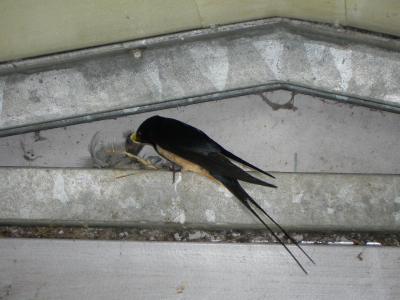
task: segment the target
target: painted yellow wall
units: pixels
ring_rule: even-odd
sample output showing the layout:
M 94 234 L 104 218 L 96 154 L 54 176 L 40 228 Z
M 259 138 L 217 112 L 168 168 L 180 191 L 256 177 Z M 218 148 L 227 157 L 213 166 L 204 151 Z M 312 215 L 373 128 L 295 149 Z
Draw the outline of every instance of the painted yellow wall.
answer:
M 117 0 L 2 0 L 0 5 L 0 61 L 5 61 L 118 42 L 169 33 L 205 27 L 215 24 L 227 24 L 276 16 L 351 26 L 400 36 L 400 0 L 255 0 L 251 1 L 239 0 Z

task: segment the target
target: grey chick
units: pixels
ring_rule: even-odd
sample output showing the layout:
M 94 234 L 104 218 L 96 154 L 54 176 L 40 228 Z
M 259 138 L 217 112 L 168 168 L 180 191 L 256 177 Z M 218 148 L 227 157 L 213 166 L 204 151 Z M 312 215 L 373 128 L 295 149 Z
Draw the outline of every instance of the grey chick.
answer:
M 131 158 L 122 153 L 120 153 L 125 151 L 137 156 L 143 147 L 139 146 L 135 147 L 131 146 L 127 147 L 126 143 L 112 143 L 104 144 L 99 138 L 99 132 L 96 132 L 93 136 L 89 144 L 88 149 L 90 154 L 90 158 L 85 158 L 83 162 L 83 166 L 89 168 L 126 168 L 141 169 L 141 164 L 136 161 L 136 159 Z M 106 152 L 103 148 L 110 150 L 116 152 Z
M 155 155 L 154 156 L 140 157 L 141 158 L 146 160 L 151 164 L 156 167 L 160 169 L 170 170 L 174 172 L 180 171 L 181 167 L 171 162 L 166 160 L 159 156 Z M 144 146 L 139 144 L 132 141 L 131 136 L 134 132 L 126 132 L 125 131 L 124 136 L 126 136 L 125 147 L 125 151 L 129 153 L 133 154 L 137 156 Z
M 143 146 L 133 142 L 130 138 L 133 132 L 124 132 L 123 136 L 125 139 L 125 143 L 122 142 L 118 143 L 111 143 L 105 144 L 99 137 L 99 132 L 96 132 L 93 136 L 89 144 L 88 149 L 91 157 L 83 159 L 82 166 L 88 168 L 100 168 L 139 169 L 147 169 L 147 167 L 134 158 L 129 157 L 122 153 L 124 151 L 139 157 L 147 161 L 158 169 L 162 169 L 177 172 L 181 170 L 180 166 L 174 164 L 161 158 L 162 157 L 156 155 L 152 156 L 148 156 L 138 155 L 143 148 Z M 104 148 L 112 151 L 110 152 L 104 151 Z

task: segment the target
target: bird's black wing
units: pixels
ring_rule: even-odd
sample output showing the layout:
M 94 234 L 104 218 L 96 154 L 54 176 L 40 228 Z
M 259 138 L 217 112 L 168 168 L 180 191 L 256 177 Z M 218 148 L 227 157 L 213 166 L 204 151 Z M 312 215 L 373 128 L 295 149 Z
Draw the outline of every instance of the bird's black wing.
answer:
M 264 174 L 273 178 L 275 177 L 235 155 L 221 146 L 202 131 L 194 127 L 182 122 L 172 119 L 164 118 L 163 122 L 164 124 L 163 128 L 168 129 L 168 128 L 172 129 L 171 132 L 173 132 L 175 136 L 171 138 L 173 138 L 178 146 L 179 145 L 184 149 L 195 152 L 202 153 L 206 151 L 213 152 L 219 152 L 230 159 L 245 165 Z M 163 135 L 164 137 L 169 135 Z
M 263 181 L 254 177 L 240 168 L 234 164 L 227 158 L 219 152 L 206 152 L 200 153 L 183 149 L 180 147 L 176 147 L 172 145 L 160 143 L 156 143 L 161 147 L 166 150 L 171 152 L 176 155 L 198 165 L 209 172 L 217 173 L 227 177 L 259 185 L 276 188 L 276 186 L 272 184 Z
M 235 161 L 245 165 L 251 168 L 268 176 L 272 178 L 276 178 L 275 177 L 267 172 L 266 172 L 251 164 L 237 156 L 225 149 L 221 147 L 221 153 L 227 157 Z
M 223 155 L 219 153 L 215 153 L 200 154 L 192 152 L 181 153 L 179 156 L 183 157 L 186 156 L 188 160 L 197 164 L 205 169 L 211 173 L 217 173 L 227 177 L 255 184 L 269 187 L 276 188 L 276 186 L 272 184 L 266 182 L 254 177 L 239 167 L 234 164 L 227 158 Z
M 226 150 L 200 130 L 182 122 L 172 119 L 164 118 L 160 118 L 157 130 L 152 131 L 150 138 L 157 145 L 168 151 L 199 165 L 208 171 L 212 171 L 240 180 L 252 183 L 271 187 L 275 186 L 260 180 L 252 176 L 231 162 L 227 157 L 274 178 L 273 176 L 238 157 Z
M 276 186 L 274 185 L 259 179 L 251 175 L 237 166 L 233 163 L 227 158 L 223 155 L 219 153 L 209 153 L 205 155 L 194 153 L 186 153 L 188 160 L 194 162 L 205 169 L 211 173 L 217 173 L 227 177 L 255 184 L 276 188 Z
M 210 152 L 220 152 L 222 147 L 215 142 L 200 130 L 194 127 L 177 120 L 173 119 L 159 117 L 156 125 L 158 127 L 150 132 L 150 140 L 168 150 L 167 147 L 171 147 L 178 148 L 185 151 L 190 151 L 199 153 Z

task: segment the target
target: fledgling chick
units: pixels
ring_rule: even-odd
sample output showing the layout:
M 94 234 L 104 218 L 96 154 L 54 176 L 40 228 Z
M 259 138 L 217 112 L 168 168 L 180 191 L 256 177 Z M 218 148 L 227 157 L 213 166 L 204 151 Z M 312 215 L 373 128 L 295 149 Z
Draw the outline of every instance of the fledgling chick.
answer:
M 150 156 L 139 155 L 144 146 L 133 142 L 130 138 L 133 133 L 131 132 L 126 132 L 122 134 L 125 139 L 125 143 L 122 142 L 118 143 L 112 142 L 107 144 L 100 140 L 100 135 L 97 131 L 93 136 L 89 144 L 88 149 L 91 157 L 84 158 L 81 164 L 83 167 L 90 168 L 105 168 L 134 169 L 141 170 L 149 168 L 134 158 L 129 157 L 121 152 L 127 152 L 148 161 L 152 165 L 158 169 L 171 170 L 176 172 L 180 170 L 180 167 L 156 155 Z M 107 152 L 103 149 L 109 150 Z
M 96 132 L 93 136 L 89 144 L 88 149 L 90 156 L 89 158 L 85 158 L 82 163 L 84 167 L 91 168 L 120 168 L 124 169 L 126 168 L 137 169 L 141 169 L 141 164 L 137 162 L 137 160 L 129 157 L 122 153 L 127 150 L 126 147 L 126 143 L 121 142 L 119 143 L 105 143 L 99 139 L 99 132 Z M 132 154 L 137 156 L 143 147 L 139 146 L 135 147 L 130 147 L 128 152 Z M 105 151 L 104 149 L 111 150 L 110 152 Z

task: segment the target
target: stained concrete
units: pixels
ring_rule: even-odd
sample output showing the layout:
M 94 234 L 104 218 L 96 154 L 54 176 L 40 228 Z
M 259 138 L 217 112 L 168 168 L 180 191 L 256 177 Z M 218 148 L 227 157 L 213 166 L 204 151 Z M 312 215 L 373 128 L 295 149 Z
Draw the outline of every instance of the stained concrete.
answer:
M 96 50 L 85 50 L 80 59 L 89 58 L 92 51 L 95 58 L 70 65 L 65 68 L 63 58 L 56 57 L 48 62 L 59 69 L 30 74 L 14 73 L 20 69 L 10 63 L 10 74 L 0 77 L 0 101 L 2 108 L 0 123 L 0 135 L 8 135 L 126 115 L 224 98 L 285 87 L 299 92 L 304 91 L 316 95 L 325 95 L 342 102 L 358 103 L 397 111 L 400 104 L 400 88 L 398 84 L 400 76 L 400 55 L 392 49 L 398 47 L 398 41 L 383 38 L 380 46 L 374 43 L 376 37 L 358 33 L 343 33 L 331 28 L 320 28 L 311 24 L 307 30 L 293 22 L 289 27 L 284 23 L 271 21 L 242 28 L 238 26 L 215 32 L 210 31 L 197 37 L 197 32 L 187 33 L 179 43 L 168 44 L 164 41 L 163 47 L 144 49 L 139 45 L 149 43 L 145 40 L 136 42 L 136 50 L 121 52 L 117 55 L 98 58 Z
M 399 104 L 399 53 L 395 51 L 397 42 L 384 38 L 372 37 L 366 40 L 363 33 L 352 39 L 348 33 L 334 37 L 337 30 L 327 30 L 328 36 L 323 36 L 321 28 L 295 29 L 296 21 L 280 28 L 281 22 L 263 22 L 239 27 L 228 27 L 205 33 L 192 32 L 187 34 L 189 41 L 169 43 L 165 39 L 162 45 L 109 56 L 95 55 L 91 59 L 36 72 L 28 67 L 27 74 L 12 72 L 0 78 L 2 108 L 1 123 L 3 136 L 13 135 L 0 139 L 0 165 L 11 167 L 82 167 L 82 160 L 88 157 L 87 147 L 94 134 L 99 131 L 105 142 L 123 142 L 122 132 L 135 130 L 144 119 L 156 113 L 184 121 L 203 130 L 226 148 L 263 169 L 278 172 L 278 191 L 245 185 L 258 201 L 285 227 L 309 230 L 321 229 L 344 230 L 396 230 L 398 226 L 398 177 L 394 175 L 400 172 L 398 131 L 400 119 L 397 113 L 371 109 L 375 107 L 395 111 Z M 122 225 L 143 226 L 259 227 L 259 223 L 225 190 L 191 173 L 173 185 L 170 173 L 155 173 L 117 179 L 118 170 L 48 169 L 2 168 L 2 223 Z M 323 94 L 326 98 L 300 94 L 297 90 Z M 284 87 L 295 90 L 268 91 Z M 299 172 L 316 172 L 320 174 L 296 174 Z M 33 132 L 40 128 L 58 128 Z M 359 173 L 376 175 L 354 175 Z
M 400 149 L 399 129 L 400 125 L 400 114 L 372 110 L 368 108 L 351 105 L 321 98 L 281 91 L 245 96 L 146 113 L 114 119 L 13 136 L 0 138 L 0 166 L 33 167 L 83 167 L 84 158 L 89 158 L 88 146 L 94 134 L 98 132 L 99 140 L 106 144 L 113 142 L 122 144 L 125 140 L 123 133 L 136 130 L 143 120 L 155 114 L 175 118 L 201 129 L 223 146 L 246 160 L 267 171 L 286 172 L 368 173 L 391 174 L 400 174 L 400 157 L 397 149 Z M 144 152 L 150 154 L 149 147 L 145 147 Z
M 399 44 L 396 40 L 327 26 L 287 20 L 262 21 L 228 26 L 213 25 L 210 29 L 182 33 L 21 61 L 5 62 L 0 68 L 0 103 L 0 136 L 10 136 L 0 140 L 0 161 L 3 166 L 80 167 L 82 158 L 88 157 L 87 145 L 98 130 L 106 142 L 122 140 L 122 131 L 135 129 L 152 111 L 184 121 L 202 129 L 227 148 L 264 169 L 275 171 L 277 190 L 243 184 L 247 191 L 286 229 L 298 231 L 398 231 L 400 219 L 399 176 L 399 162 L 398 115 L 389 112 L 399 112 Z M 398 251 L 387 248 L 326 248 L 306 247 L 318 265 L 313 268 L 315 281 L 302 273 L 282 248 L 261 248 L 249 245 L 233 249 L 229 245 L 190 247 L 184 244 L 102 243 L 9 240 L 1 239 L 1 247 L 7 253 L 0 262 L 1 273 L 0 297 L 70 298 L 72 294 L 82 298 L 98 298 L 97 290 L 106 298 L 161 297 L 185 293 L 189 297 L 206 291 L 245 298 L 262 298 L 287 292 L 287 298 L 322 294 L 347 298 L 396 298 Z M 171 172 L 152 172 L 116 179 L 128 171 L 73 169 L 0 167 L 1 224 L 83 225 L 192 228 L 265 228 L 226 190 L 195 174 L 185 174 L 172 184 Z M 137 114 L 130 118 L 93 122 L 93 121 Z M 309 172 L 337 172 L 350 174 L 303 174 Z M 302 279 L 294 277 L 295 272 L 301 273 Z M 278 290 L 276 282 L 285 283 Z M 254 284 L 254 277 L 263 282 Z M 219 99 L 224 101 L 201 103 Z M 203 278 L 215 278 L 209 282 Z M 376 173 L 360 175 L 354 173 Z
M 0 188 L 2 192 L 2 209 L 0 213 L 1 224 L 54 224 L 151 227 L 164 226 L 179 226 L 201 228 L 264 228 L 257 219 L 251 215 L 245 207 L 224 188 L 198 175 L 190 173 L 179 176 L 172 185 L 172 173 L 153 171 L 119 179 L 115 178 L 128 173 L 127 171 L 109 170 L 33 169 L 6 168 L 0 170 Z M 370 231 L 389 231 L 396 230 L 400 223 L 400 176 L 382 175 L 296 174 L 274 173 L 277 179 L 269 181 L 277 185 L 279 189 L 274 189 L 247 184 L 242 184 L 259 204 L 285 228 L 314 231 L 325 230 Z
M 311 231 L 331 230 L 358 231 L 396 231 L 399 225 L 399 183 L 398 176 L 400 163 L 397 153 L 400 146 L 398 136 L 400 115 L 303 95 L 296 95 L 283 91 L 234 98 L 159 111 L 160 115 L 176 118 L 200 128 L 228 149 L 263 169 L 276 172 L 278 190 L 244 184 L 247 191 L 283 226 L 289 229 Z M 88 144 L 97 131 L 104 142 L 124 142 L 123 132 L 136 129 L 142 121 L 155 113 L 146 113 L 133 116 L 1 138 L 0 167 L 0 184 L 2 207 L 0 218 L 2 224 L 50 224 L 155 227 L 222 228 L 262 228 L 259 222 L 226 190 L 195 174 L 185 174 L 172 185 L 172 174 L 168 172 L 152 172 L 119 179 L 115 178 L 132 171 L 77 169 L 89 155 Z M 49 169 L 17 168 L 22 166 L 39 167 L 54 167 Z M 143 156 L 152 154 L 147 147 Z M 302 174 L 298 172 L 318 172 L 315 174 Z M 53 169 L 60 166 L 68 169 Z M 372 175 L 356 175 L 362 173 Z

